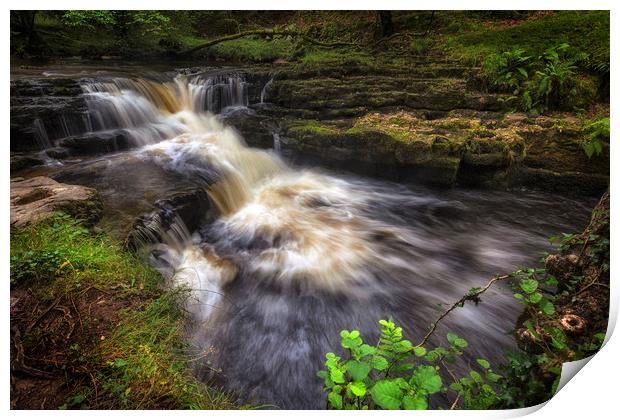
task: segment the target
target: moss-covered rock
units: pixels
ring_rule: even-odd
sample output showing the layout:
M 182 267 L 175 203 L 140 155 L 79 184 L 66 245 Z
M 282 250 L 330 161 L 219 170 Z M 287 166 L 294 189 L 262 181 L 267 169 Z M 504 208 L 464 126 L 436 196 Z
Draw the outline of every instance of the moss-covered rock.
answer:
M 584 131 L 584 122 L 566 115 L 532 118 L 519 114 L 498 115 L 486 112 L 451 112 L 440 118 L 426 119 L 422 113 L 399 111 L 384 113 L 368 113 L 358 118 L 340 121 L 317 121 L 297 120 L 289 121 L 284 146 L 294 152 L 312 155 L 329 162 L 360 163 L 364 171 L 377 167 L 370 175 L 377 175 L 376 170 L 400 180 L 414 179 L 428 183 L 447 186 L 458 184 L 472 186 L 497 187 L 512 187 L 523 186 L 553 190 L 599 193 L 606 188 L 609 174 L 609 156 L 607 148 L 600 156 L 588 158 L 580 146 L 588 134 Z M 393 170 L 385 170 L 386 166 L 391 166 Z

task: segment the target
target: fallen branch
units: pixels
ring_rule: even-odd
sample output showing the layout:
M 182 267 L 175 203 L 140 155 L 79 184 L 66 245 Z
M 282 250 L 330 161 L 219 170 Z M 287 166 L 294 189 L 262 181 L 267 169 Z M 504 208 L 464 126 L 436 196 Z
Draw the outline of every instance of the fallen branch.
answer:
M 421 343 L 417 345 L 419 347 L 425 345 L 429 338 L 435 331 L 439 323 L 451 312 L 458 307 L 462 306 L 465 302 L 470 300 L 475 302 L 479 300 L 479 296 L 488 290 L 495 282 L 509 278 L 514 276 L 521 272 L 521 269 L 513 273 L 492 278 L 484 287 L 478 290 L 473 291 L 462 297 L 457 301 L 447 310 L 441 314 L 433 324 L 431 324 L 431 328 L 427 334 L 424 337 Z
M 305 41 L 319 46 L 331 48 L 347 46 L 352 47 L 360 47 L 360 44 L 349 42 L 325 42 L 314 39 L 302 32 L 287 30 L 264 29 L 239 32 L 240 33 L 229 35 L 212 40 L 192 48 L 181 53 L 181 55 L 190 55 L 197 51 L 225 42 L 249 36 L 259 35 L 262 36 L 283 36 L 300 37 Z

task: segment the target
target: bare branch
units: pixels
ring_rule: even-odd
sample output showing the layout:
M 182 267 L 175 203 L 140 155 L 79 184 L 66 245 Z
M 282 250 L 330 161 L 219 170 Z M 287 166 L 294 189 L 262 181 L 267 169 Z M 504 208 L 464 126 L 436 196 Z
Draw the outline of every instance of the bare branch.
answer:
M 476 301 L 480 295 L 487 291 L 495 282 L 506 279 L 512 277 L 521 272 L 521 270 L 516 271 L 516 272 L 509 274 L 495 277 L 489 280 L 489 282 L 482 288 L 473 292 L 467 294 L 462 297 L 457 301 L 447 310 L 439 316 L 435 322 L 431 325 L 431 329 L 429 331 L 424 337 L 422 341 L 418 346 L 422 346 L 426 344 L 426 343 L 430 337 L 435 331 L 439 323 L 451 312 L 458 307 L 463 305 L 468 300 Z

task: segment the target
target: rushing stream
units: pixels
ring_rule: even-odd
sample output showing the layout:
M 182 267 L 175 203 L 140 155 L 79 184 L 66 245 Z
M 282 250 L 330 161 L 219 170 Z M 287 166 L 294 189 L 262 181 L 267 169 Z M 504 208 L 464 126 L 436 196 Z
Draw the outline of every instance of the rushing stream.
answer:
M 583 229 L 593 202 L 540 193 L 463 190 L 432 190 L 418 186 L 383 182 L 313 168 L 293 167 L 279 154 L 279 135 L 273 150 L 250 149 L 233 129 L 226 126 L 215 116 L 249 106 L 242 76 L 180 76 L 159 80 L 132 78 L 82 79 L 82 87 L 89 109 L 86 125 L 91 132 L 123 130 L 138 149 L 80 163 L 84 165 L 104 165 L 108 172 L 98 172 L 104 181 L 90 180 L 91 185 L 110 184 L 110 176 L 126 167 L 149 168 L 149 176 L 116 176 L 113 188 L 103 189 L 101 194 L 118 209 L 128 192 L 136 189 L 170 191 L 183 179 L 206 189 L 219 217 L 192 233 L 179 228 L 174 238 L 155 247 L 151 261 L 176 284 L 187 285 L 193 290 L 187 305 L 196 323 L 193 333 L 194 344 L 203 351 L 209 367 L 198 367 L 205 380 L 211 380 L 213 368 L 222 370 L 215 380 L 229 390 L 235 390 L 247 400 L 289 408 L 324 408 L 324 398 L 316 371 L 322 368 L 325 352 L 338 350 L 340 329 L 359 329 L 367 342 L 377 341 L 379 319 L 392 317 L 414 343 L 421 339 L 440 312 L 474 287 L 481 286 L 494 275 L 537 263 L 550 235 Z M 469 340 L 468 354 L 500 363 L 504 351 L 516 348 L 510 332 L 521 310 L 508 287 L 499 284 L 486 293 L 478 305 L 467 304 L 446 318 L 428 345 L 440 345 L 449 330 Z

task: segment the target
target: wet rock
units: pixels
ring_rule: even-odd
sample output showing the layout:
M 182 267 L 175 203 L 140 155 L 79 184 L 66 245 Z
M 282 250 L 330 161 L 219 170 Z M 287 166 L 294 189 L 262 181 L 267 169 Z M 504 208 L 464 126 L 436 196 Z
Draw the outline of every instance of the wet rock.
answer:
M 201 222 L 211 207 L 209 197 L 203 188 L 198 188 L 178 193 L 168 198 L 159 200 L 154 203 L 154 210 L 137 218 L 125 240 L 125 247 L 134 251 L 145 245 L 162 242 L 167 238 L 172 240 L 185 239 L 180 237 L 197 230 Z
M 62 147 L 54 147 L 56 148 L 49 149 L 44 152 L 50 157 L 56 159 L 61 159 L 66 158 L 70 156 L 70 150 L 66 148 Z
M 452 78 L 444 78 L 418 79 L 406 74 L 395 77 L 374 74 L 344 78 L 342 74 L 298 80 L 286 80 L 280 73 L 271 86 L 271 101 L 277 106 L 297 114 L 304 110 L 317 112 L 320 118 L 336 118 L 349 116 L 360 116 L 371 110 L 382 109 L 388 107 L 403 107 L 410 110 L 445 111 L 456 109 L 467 109 L 495 111 L 504 109 L 505 105 L 501 100 L 501 95 L 472 92 L 468 92 L 462 79 Z
M 87 130 L 84 116 L 87 110 L 80 85 L 76 80 L 58 78 L 52 79 L 19 79 L 11 82 L 10 119 L 11 135 L 11 151 L 39 150 L 54 146 L 54 140 Z
M 20 79 L 12 80 L 10 86 L 10 92 L 12 97 L 24 97 L 47 96 L 59 96 L 63 97 L 76 96 L 82 93 L 81 87 L 77 81 L 73 79 L 63 78 L 37 78 L 33 79 Z
M 595 195 L 599 194 L 607 189 L 609 185 L 609 176 L 604 174 L 596 174 L 568 171 L 557 172 L 550 170 L 534 168 L 530 168 L 523 166 L 514 172 L 516 173 L 510 181 L 510 186 L 524 186 L 529 188 L 569 193 L 579 192 L 585 194 Z
M 44 164 L 44 160 L 38 157 L 30 155 L 16 154 L 12 154 L 10 157 L 10 169 L 11 173 L 16 172 L 28 168 Z
M 268 148 L 273 147 L 273 132 L 276 126 L 272 118 L 249 111 L 240 111 L 225 115 L 220 116 L 220 119 L 227 125 L 234 127 L 241 134 L 248 145 L 253 147 Z
M 510 114 L 508 120 L 493 111 L 450 111 L 437 119 L 429 119 L 421 112 L 397 111 L 371 113 L 355 118 L 325 121 L 289 119 L 285 133 L 285 148 L 297 153 L 312 155 L 328 161 L 339 161 L 348 168 L 349 164 L 362 163 L 363 168 L 391 166 L 397 180 L 414 179 L 438 185 L 458 185 L 471 187 L 502 188 L 523 187 L 572 193 L 600 194 L 607 188 L 609 179 L 608 147 L 598 156 L 588 159 L 580 146 L 584 130 L 573 121 L 555 117 L 551 126 L 548 119 L 541 120 L 545 128 L 517 114 Z M 370 171 L 365 175 L 376 175 L 376 171 Z
M 84 221 L 88 226 L 93 224 L 101 217 L 102 205 L 101 198 L 96 190 L 82 186 L 59 183 L 48 177 L 36 177 L 24 180 L 12 180 L 10 186 L 10 221 L 11 228 L 21 228 L 50 216 L 56 211 L 62 211 Z
M 84 135 L 73 136 L 62 139 L 59 143 L 61 147 L 70 149 L 77 154 L 94 154 L 114 152 L 129 149 L 132 145 L 129 135 L 123 130 L 113 130 L 115 131 L 100 132 L 83 134 Z

